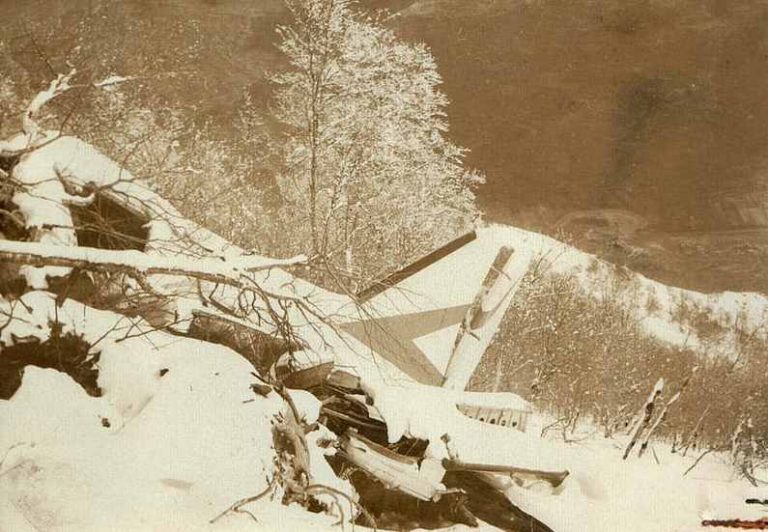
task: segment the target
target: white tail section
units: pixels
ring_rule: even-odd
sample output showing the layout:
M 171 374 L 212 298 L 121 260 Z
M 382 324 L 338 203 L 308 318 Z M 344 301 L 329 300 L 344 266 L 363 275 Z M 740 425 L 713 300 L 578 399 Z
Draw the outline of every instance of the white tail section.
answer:
M 488 347 L 522 279 L 529 267 L 530 257 L 523 253 L 514 253 L 510 247 L 501 247 L 473 303 L 468 310 L 457 335 L 455 344 L 446 369 L 443 386 L 450 389 L 464 390 L 480 361 L 483 354 Z

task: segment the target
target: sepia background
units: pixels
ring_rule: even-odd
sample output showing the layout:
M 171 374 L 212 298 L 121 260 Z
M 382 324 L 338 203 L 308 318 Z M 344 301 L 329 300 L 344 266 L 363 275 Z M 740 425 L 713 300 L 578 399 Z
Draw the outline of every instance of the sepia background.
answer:
M 462 522 L 514 531 L 700 531 L 713 519 L 764 519 L 768 493 L 768 5 L 765 1 L 683 0 L 0 0 L 0 392 L 0 527 L 153 530 L 206 526 L 316 529 L 377 522 L 380 529 L 442 528 Z M 367 459 L 352 460 L 352 444 L 368 446 Z M 485 466 L 505 475 L 488 484 Z
M 371 10 L 386 8 L 393 14 L 386 23 L 407 41 L 425 41 L 436 58 L 449 101 L 450 137 L 469 150 L 466 163 L 485 172 L 488 183 L 478 190 L 478 200 L 488 219 L 567 237 L 582 248 L 668 283 L 703 290 L 768 290 L 766 229 L 768 193 L 766 170 L 767 8 L 763 2 L 689 1 L 538 1 L 364 0 L 360 5 Z M 220 126 L 223 139 L 233 134 L 225 127 L 241 106 L 244 87 L 258 107 L 267 104 L 271 91 L 266 74 L 286 66 L 276 46 L 275 24 L 288 20 L 284 5 L 277 0 L 242 3 L 234 0 L 127 1 L 104 7 L 104 2 L 32 0 L 14 4 L 3 22 L 12 36 L 21 21 L 33 30 L 41 12 L 57 23 L 42 30 L 41 44 L 55 62 L 72 49 L 73 40 L 88 33 L 81 55 L 121 72 L 144 72 L 150 79 L 164 71 L 177 73 L 147 89 L 151 96 L 189 109 Z M 20 65 L 33 77 L 45 69 L 26 37 L 8 41 Z

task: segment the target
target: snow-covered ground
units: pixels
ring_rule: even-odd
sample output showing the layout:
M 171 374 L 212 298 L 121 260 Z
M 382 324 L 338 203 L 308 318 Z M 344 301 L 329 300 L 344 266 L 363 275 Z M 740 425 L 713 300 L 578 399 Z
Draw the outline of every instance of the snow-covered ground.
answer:
M 259 522 L 244 514 L 229 514 L 211 525 L 210 521 L 235 501 L 264 490 L 272 470 L 271 418 L 285 406 L 275 393 L 263 398 L 249 389 L 254 380 L 250 364 L 228 348 L 154 331 L 123 340 L 129 327 L 140 330 L 147 324 L 129 323 L 117 314 L 89 309 L 69 299 L 57 310 L 52 295 L 35 291 L 23 296 L 29 310 L 17 309 L 16 334 L 43 332 L 53 311 L 68 331 L 80 333 L 101 347 L 99 383 L 104 396 L 92 398 L 68 376 L 53 369 L 27 368 L 20 388 L 11 400 L 0 402 L 0 530 L 158 530 L 319 530 L 332 527 L 335 517 L 305 512 L 300 506 L 282 507 L 278 499 L 263 499 L 248 507 Z M 746 498 L 768 499 L 768 487 L 756 488 L 735 477 L 724 456 L 709 454 L 688 475 L 683 475 L 699 456 L 672 454 L 666 445 L 657 444 L 642 458 L 621 459 L 624 439 L 606 439 L 584 426 L 566 443 L 554 435 L 542 440 L 537 436 L 549 420 L 536 415 L 526 436 L 490 425 L 472 461 L 482 461 L 483 450 L 506 453 L 513 463 L 530 453 L 528 460 L 565 464 L 571 474 L 559 489 L 536 485 L 524 488 L 508 482 L 508 498 L 558 531 L 698 531 L 703 518 L 758 518 L 762 512 L 743 503 Z M 450 431 L 459 450 L 473 447 L 461 443 L 462 436 L 477 438 L 477 432 L 463 428 L 480 423 L 434 409 L 446 392 L 413 389 L 406 393 L 384 389 L 371 391 L 396 440 L 404 431 L 435 439 L 440 430 Z M 313 472 L 321 481 L 346 490 L 345 483 L 333 477 L 318 448 L 312 447 Z M 310 423 L 317 417 L 317 403 L 304 392 L 295 392 L 294 401 Z
M 100 351 L 99 382 L 103 397 L 91 397 L 67 375 L 51 369 L 26 368 L 22 386 L 11 400 L 0 403 L 0 530 L 196 530 L 200 529 L 313 530 L 332 529 L 338 518 L 280 505 L 279 497 L 262 499 L 248 507 L 259 522 L 242 513 L 228 514 L 211 525 L 210 521 L 237 500 L 263 491 L 273 468 L 271 418 L 286 405 L 274 394 L 265 398 L 252 393 L 252 367 L 236 353 L 224 347 L 150 330 L 150 325 L 115 314 L 87 308 L 69 299 L 56 309 L 52 294 L 35 290 L 24 295 L 24 305 L 15 305 L 15 324 L 2 330 L 2 340 L 10 346 L 14 335 L 45 337 L 49 321 L 55 317 L 70 331 L 81 334 Z M 481 423 L 444 411 L 446 390 L 402 389 L 369 379 L 367 384 L 395 439 L 404 433 L 438 440 L 443 431 L 452 433 L 454 447 L 477 451 L 466 461 L 481 461 L 486 448 L 509 457 L 510 462 L 524 461 L 538 468 L 567 468 L 571 474 L 560 488 L 507 484 L 507 495 L 514 503 L 559 531 L 698 531 L 703 518 L 761 518 L 761 509 L 743 504 L 746 498 L 768 499 L 768 487 L 756 488 L 735 477 L 726 457 L 711 453 L 685 476 L 698 454 L 673 455 L 663 443 L 641 458 L 620 459 L 625 442 L 580 429 L 571 443 L 537 437 L 546 420 L 535 415 L 526 436 L 485 424 L 485 432 L 472 429 Z M 583 277 L 584 284 L 598 282 L 591 257 L 533 233 L 503 227 L 498 229 L 505 242 L 541 253 L 549 248 L 564 251 L 552 264 Z M 706 296 L 687 293 L 725 316 L 735 316 L 740 310 L 757 320 L 765 308 L 765 298 L 753 294 Z M 323 482 L 345 489 L 349 488 L 331 474 L 319 448 L 312 447 L 313 471 Z M 639 284 L 653 290 L 659 299 L 672 301 L 678 291 L 639 277 Z M 299 394 L 296 401 L 311 419 L 317 415 L 311 399 Z
M 255 381 L 252 366 L 238 354 L 225 347 L 155 331 L 139 320 L 129 321 L 117 314 L 90 309 L 70 300 L 56 310 L 52 294 L 31 291 L 22 298 L 31 311 L 17 308 L 12 332 L 44 334 L 48 317 L 55 311 L 65 330 L 82 334 L 100 348 L 98 383 L 104 395 L 92 398 L 67 375 L 56 370 L 27 366 L 20 389 L 8 400 L 0 403 L 0 530 L 10 532 L 29 530 L 100 530 L 141 531 L 145 530 L 254 529 L 254 522 L 245 514 L 228 515 L 210 526 L 208 522 L 239 499 L 259 493 L 266 487 L 273 471 L 271 420 L 285 405 L 275 393 L 263 398 L 249 388 Z M 280 506 L 279 499 L 260 505 L 262 529 L 303 529 L 310 513 Z M 311 514 L 311 529 L 331 524 L 335 518 Z M 317 459 L 318 471 L 328 482 L 328 467 Z M 134 335 L 121 341 L 132 330 Z
M 768 486 L 754 488 L 748 481 L 735 477 L 726 455 L 708 453 L 689 473 L 684 474 L 698 459 L 702 452 L 692 452 L 685 456 L 671 453 L 669 444 L 652 443 L 653 450 L 639 459 L 634 455 L 622 460 L 627 437 L 606 438 L 585 426 L 568 436 L 570 443 L 563 442 L 559 434 L 548 435 L 549 443 L 557 449 L 563 462 L 568 463 L 571 474 L 561 487 L 554 491 L 547 487 L 524 489 L 511 485 L 507 493 L 511 500 L 558 531 L 686 532 L 720 529 L 701 526 L 701 521 L 709 519 L 757 519 L 768 515 L 768 509 L 745 504 L 747 498 L 768 499 Z M 530 432 L 537 433 L 549 421 L 541 416 L 535 418 L 540 427 L 532 426 Z
M 333 527 L 338 517 L 305 512 L 300 506 L 282 507 L 279 496 L 260 500 L 248 508 L 257 518 L 238 512 L 209 523 L 236 500 L 262 492 L 273 472 L 272 420 L 286 405 L 275 393 L 262 398 L 251 390 L 253 367 L 228 348 L 152 330 L 148 323 L 109 312 L 94 310 L 68 299 L 56 307 L 52 293 L 31 291 L 15 307 L 1 300 L 0 311 L 14 313 L 14 322 L 0 331 L 6 347 L 27 336 L 44 339 L 54 317 L 68 331 L 80 334 L 100 353 L 98 383 L 104 395 L 92 398 L 68 376 L 53 369 L 26 368 L 20 390 L 8 401 L 0 401 L 0 530 L 155 530 L 160 531 L 209 529 L 318 530 Z M 709 454 L 686 476 L 695 456 L 679 457 L 660 445 L 640 459 L 621 460 L 622 442 L 590 434 L 576 435 L 577 442 L 543 441 L 534 422 L 527 435 L 463 418 L 446 398 L 447 392 L 379 378 L 381 367 L 371 364 L 363 382 L 387 423 L 393 441 L 403 434 L 429 438 L 431 454 L 440 459 L 454 447 L 468 461 L 481 462 L 484 454 L 500 453 L 512 463 L 521 462 L 538 469 L 568 468 L 572 475 L 558 488 L 507 486 L 509 499 L 559 531 L 699 531 L 702 518 L 758 517 L 756 508 L 743 505 L 745 497 L 768 499 L 768 491 L 735 479 L 724 458 Z M 671 318 L 678 300 L 685 298 L 708 310 L 725 325 L 734 325 L 738 319 L 751 328 L 765 323 L 768 300 L 759 294 L 699 294 L 672 288 L 631 273 L 629 287 L 620 292 L 635 309 L 649 333 L 672 343 L 697 345 L 696 330 Z M 597 297 L 616 280 L 616 268 L 544 236 L 510 227 L 493 226 L 479 230 L 477 240 L 453 257 L 467 256 L 464 268 L 445 263 L 446 274 L 471 297 L 468 269 L 481 281 L 488 268 L 477 268 L 480 253 L 490 262 L 501 245 L 510 245 L 527 256 L 546 256 L 555 271 L 572 274 Z M 20 163 L 20 173 L 35 193 L 16 198 L 28 221 L 47 216 L 39 197 L 61 204 L 70 199 L 55 170 L 65 165 L 64 153 L 83 165 L 67 166 L 84 183 L 115 185 L 122 171 L 106 159 L 95 165 L 84 164 L 95 156 L 80 143 L 57 140 Z M 347 492 L 348 485 L 332 476 L 315 443 L 324 432 L 310 435 L 312 472 L 319 481 Z M 315 295 L 311 287 L 275 270 L 263 275 L 265 282 L 292 295 Z M 73 232 L 43 233 L 38 244 L 52 247 L 75 246 Z M 149 244 L 172 241 L 164 205 L 165 224 L 155 220 Z M 322 292 L 323 308 L 341 314 L 348 298 Z M 43 272 L 61 276 L 69 270 L 26 270 L 30 287 L 45 287 Z M 317 404 L 304 394 L 296 394 L 295 401 L 310 421 L 317 416 Z M 441 291 L 459 297 L 436 273 L 430 277 L 438 286 L 421 285 L 427 296 Z M 316 338 L 315 347 L 341 351 L 346 339 Z M 226 276 L 244 265 L 234 260 L 216 270 Z M 215 237 L 214 255 L 228 256 Z M 63 226 L 72 225 L 66 211 L 58 211 Z M 156 258 L 168 256 L 166 247 L 151 250 Z M 443 446 L 440 436 L 449 432 L 452 443 Z M 243 256 L 242 250 L 234 250 L 230 259 Z M 355 357 L 345 362 L 363 367 Z M 456 332 L 444 332 L 450 342 Z M 248 265 L 260 259 L 249 255 Z
M 263 499 L 247 508 L 259 521 L 255 522 L 246 514 L 230 514 L 212 524 L 208 522 L 241 497 L 257 494 L 266 486 L 274 452 L 271 448 L 270 417 L 281 409 L 277 396 L 262 398 L 250 392 L 251 368 L 233 352 L 191 340 L 169 339 L 155 333 L 150 341 L 161 342 L 155 349 L 146 338 L 104 356 L 100 381 L 106 394 L 100 398 L 90 397 L 67 376 L 52 369 L 27 368 L 22 387 L 11 400 L 0 405 L 0 438 L 4 457 L 0 471 L 0 530 L 122 530 L 331 530 L 335 517 L 308 513 L 298 506 L 282 507 L 277 500 Z M 555 435 L 542 443 L 544 454 L 555 453 L 572 473 L 556 491 L 545 485 L 521 487 L 508 482 L 507 494 L 513 502 L 550 525 L 555 531 L 705 531 L 698 523 L 707 518 L 760 517 L 760 513 L 744 504 L 746 497 L 768 498 L 768 489 L 754 489 L 745 481 L 736 479 L 723 457 L 708 454 L 687 476 L 683 475 L 699 455 L 672 455 L 667 446 L 658 444 L 641 459 L 620 460 L 624 441 L 604 438 L 585 429 L 572 436 L 574 443 L 560 442 Z M 535 440 L 546 420 L 539 417 L 528 433 Z M 403 407 L 412 403 L 412 398 L 401 395 Z

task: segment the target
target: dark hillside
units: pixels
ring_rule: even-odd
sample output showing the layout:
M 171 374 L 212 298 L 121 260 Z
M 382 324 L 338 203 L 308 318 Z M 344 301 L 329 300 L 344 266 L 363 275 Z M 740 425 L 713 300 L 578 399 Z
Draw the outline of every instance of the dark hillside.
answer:
M 369 10 L 385 7 L 396 13 L 389 22 L 405 38 L 427 42 L 437 58 L 450 103 L 451 136 L 471 150 L 468 161 L 489 176 L 478 197 L 489 219 L 570 237 L 576 245 L 662 281 L 698 290 L 768 290 L 768 104 L 768 4 L 754 0 L 740 2 L 679 0 L 675 2 L 602 0 L 590 2 L 486 0 L 367 0 L 360 3 Z M 18 3 L 4 0 L 3 37 L 32 82 L 49 77 L 40 49 L 54 68 L 61 69 L 68 58 L 82 67 L 138 75 L 158 101 L 182 105 L 201 119 L 214 119 L 224 137 L 246 89 L 260 107 L 268 108 L 270 91 L 265 74 L 283 66 L 276 50 L 274 25 L 285 17 L 281 1 L 183 0 L 149 1 L 41 0 Z

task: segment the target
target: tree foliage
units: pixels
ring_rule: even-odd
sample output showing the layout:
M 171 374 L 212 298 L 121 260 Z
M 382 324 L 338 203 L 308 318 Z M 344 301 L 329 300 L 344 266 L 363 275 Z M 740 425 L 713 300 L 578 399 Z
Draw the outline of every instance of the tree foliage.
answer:
M 347 0 L 288 0 L 293 22 L 280 28 L 280 50 L 288 57 L 291 68 L 272 77 L 276 88 L 275 114 L 284 127 L 285 137 L 280 149 L 284 163 L 279 176 L 283 218 L 300 231 L 292 245 L 303 246 L 359 279 L 385 271 L 470 227 L 477 214 L 472 187 L 483 179 L 462 167 L 464 151 L 447 139 L 446 96 L 438 89 L 441 81 L 434 58 L 425 45 L 405 43 L 377 21 L 354 13 Z

